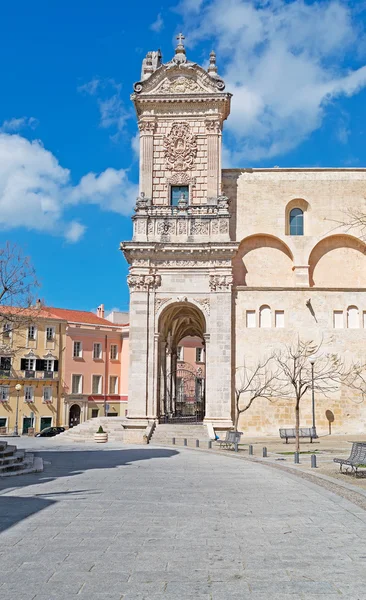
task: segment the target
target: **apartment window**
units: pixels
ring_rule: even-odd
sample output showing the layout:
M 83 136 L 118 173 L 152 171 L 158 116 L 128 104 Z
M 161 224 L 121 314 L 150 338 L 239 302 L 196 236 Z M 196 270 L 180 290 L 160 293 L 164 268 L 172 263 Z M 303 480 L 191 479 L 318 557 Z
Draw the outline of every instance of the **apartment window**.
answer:
M 343 318 L 343 311 L 334 311 L 333 314 L 333 327 L 339 329 L 343 329 L 344 325 Z
M 101 394 L 102 392 L 102 376 L 100 375 L 93 375 L 92 380 L 92 393 L 95 394 Z
M 33 402 L 34 396 L 34 390 L 32 386 L 25 386 L 24 391 L 25 397 L 25 401 L 28 402 Z
M 35 369 L 35 359 L 33 358 L 25 358 L 21 359 L 21 370 L 32 371 L 36 370 Z
M 284 311 L 275 311 L 275 327 L 278 328 L 284 328 Z
M 0 370 L 3 371 L 9 371 L 11 368 L 11 357 L 5 356 L 1 356 L 0 359 Z
M 116 344 L 112 344 L 110 347 L 110 359 L 112 360 L 116 360 L 118 357 L 118 345 Z
M 91 413 L 91 417 L 93 418 L 97 418 L 99 414 L 99 409 L 92 409 Z
M 116 376 L 110 376 L 109 391 L 110 394 L 118 394 L 118 377 Z
M 359 312 L 357 306 L 349 306 L 347 309 L 347 327 L 350 328 L 359 328 Z
M 188 202 L 189 194 L 189 190 L 188 186 L 171 186 L 171 198 L 170 198 L 172 207 L 173 206 L 178 206 L 178 202 L 180 199 L 184 199 Z
M 9 400 L 9 398 L 10 386 L 6 385 L 2 385 L 4 386 L 0 386 L 0 401 L 3 402 L 8 402 Z
M 73 357 L 76 358 L 81 358 L 82 356 L 82 342 L 80 341 L 74 341 L 73 348 Z
M 28 329 L 28 340 L 35 340 L 36 338 L 36 327 L 34 326 L 29 326 Z
M 53 327 L 47 327 L 46 330 L 46 337 L 47 341 L 52 341 L 54 339 L 55 335 L 55 328 Z
M 5 323 L 3 326 L 3 337 L 5 338 L 9 338 L 11 333 L 11 324 L 9 323 Z
M 43 361 L 43 369 L 41 370 L 48 371 L 53 371 L 54 369 L 54 360 L 52 359 L 46 359 L 44 360 Z
M 259 313 L 259 326 L 262 328 L 270 328 L 271 326 L 271 309 L 268 305 L 264 305 L 260 308 Z
M 196 348 L 196 362 L 203 362 L 204 352 L 203 348 Z
M 183 361 L 184 357 L 184 351 L 182 346 L 177 346 L 177 360 L 179 361 Z
M 82 375 L 77 374 L 72 376 L 72 393 L 75 394 L 81 394 L 82 392 Z
M 93 348 L 93 358 L 96 359 L 102 359 L 102 344 L 100 343 L 94 343 Z
M 303 211 L 299 208 L 295 208 L 290 211 L 289 218 L 289 223 L 290 235 L 304 235 L 304 222 Z
M 46 403 L 52 402 L 52 387 L 48 386 L 47 386 L 43 388 L 43 402 L 48 402 Z
M 246 313 L 246 327 L 249 328 L 255 328 L 256 326 L 256 314 L 254 310 L 247 310 Z
M 5 417 L 1 418 L 0 419 L 0 427 L 5 427 L 6 429 L 7 425 L 7 418 Z

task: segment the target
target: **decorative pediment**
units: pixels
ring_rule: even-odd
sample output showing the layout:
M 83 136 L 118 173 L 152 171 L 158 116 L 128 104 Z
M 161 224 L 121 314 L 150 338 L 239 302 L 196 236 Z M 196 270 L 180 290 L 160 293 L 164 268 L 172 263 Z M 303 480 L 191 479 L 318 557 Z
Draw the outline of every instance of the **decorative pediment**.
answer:
M 172 65 L 168 64 L 159 67 L 151 76 L 148 80 L 136 83 L 134 87 L 135 92 L 139 94 L 141 93 L 151 95 L 188 94 L 211 94 L 223 91 L 225 87 L 223 80 L 211 77 L 202 67 L 193 63 L 184 66 Z

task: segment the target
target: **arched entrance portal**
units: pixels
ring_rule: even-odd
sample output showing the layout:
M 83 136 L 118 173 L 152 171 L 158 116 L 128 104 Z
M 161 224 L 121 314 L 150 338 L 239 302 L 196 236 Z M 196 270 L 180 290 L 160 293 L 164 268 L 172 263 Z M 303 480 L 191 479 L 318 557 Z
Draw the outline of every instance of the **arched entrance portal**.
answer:
M 70 407 L 69 414 L 69 427 L 71 428 L 79 424 L 80 423 L 80 419 L 81 409 L 79 405 L 75 404 L 74 404 Z
M 182 423 L 201 422 L 205 415 L 205 344 L 204 337 L 206 329 L 205 319 L 201 311 L 194 305 L 188 302 L 172 304 L 164 310 L 159 320 L 159 357 L 158 384 L 158 412 L 160 422 L 178 422 Z

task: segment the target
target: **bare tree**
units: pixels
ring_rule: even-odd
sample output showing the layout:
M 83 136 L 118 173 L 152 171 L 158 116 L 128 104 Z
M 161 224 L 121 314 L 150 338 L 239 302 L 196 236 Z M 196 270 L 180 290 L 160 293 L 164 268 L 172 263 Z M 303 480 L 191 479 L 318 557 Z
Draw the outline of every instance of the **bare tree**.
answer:
M 257 398 L 263 398 L 272 401 L 280 397 L 282 392 L 283 384 L 280 378 L 281 372 L 275 361 L 275 355 L 273 354 L 267 358 L 260 359 L 252 369 L 245 364 L 237 369 L 237 378 L 238 384 L 235 391 L 236 409 L 235 428 L 237 432 L 240 415 L 248 410 Z
M 22 251 L 17 245 L 7 242 L 4 246 L 0 248 L 0 320 L 1 324 L 0 341 L 5 337 L 9 335 L 9 331 L 13 331 L 36 318 L 36 310 L 34 307 L 35 296 L 34 295 L 38 284 L 33 266 L 31 264 L 29 257 L 25 256 Z
M 283 396 L 295 398 L 296 452 L 300 447 L 299 433 L 300 421 L 300 403 L 305 394 L 314 386 L 314 393 L 327 396 L 339 390 L 342 383 L 355 389 L 361 389 L 363 366 L 353 364 L 347 367 L 342 359 L 337 354 L 327 354 L 321 352 L 323 341 L 316 343 L 312 341 L 304 341 L 299 338 L 294 344 L 286 345 L 283 351 L 278 353 L 275 359 L 281 372 L 280 377 L 283 384 Z M 315 359 L 313 377 L 311 359 Z

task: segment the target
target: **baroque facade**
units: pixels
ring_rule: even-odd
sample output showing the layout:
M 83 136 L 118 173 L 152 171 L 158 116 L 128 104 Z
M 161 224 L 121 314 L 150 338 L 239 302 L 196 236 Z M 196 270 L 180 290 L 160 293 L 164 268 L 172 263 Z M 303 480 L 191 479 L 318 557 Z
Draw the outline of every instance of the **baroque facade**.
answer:
M 137 439 L 148 422 L 172 418 L 177 415 L 176 397 L 177 349 L 184 338 L 201 339 L 205 350 L 205 397 L 202 412 L 203 421 L 217 429 L 225 429 L 233 424 L 236 374 L 245 361 L 254 362 L 296 335 L 317 340 L 324 339 L 327 351 L 347 352 L 356 359 L 363 359 L 366 330 L 366 246 L 356 231 L 349 232 L 343 224 L 347 207 L 355 211 L 363 207 L 366 185 L 366 169 L 221 169 L 221 142 L 223 123 L 229 117 L 231 97 L 217 72 L 215 52 L 211 52 L 208 70 L 187 59 L 181 34 L 174 56 L 168 63 L 162 63 L 160 52 L 149 52 L 143 62 L 141 80 L 135 84 L 132 98 L 136 110 L 140 135 L 140 193 L 133 218 L 133 240 L 120 245 L 129 264 L 130 314 L 129 423 L 130 439 Z M 328 429 L 326 413 L 333 412 L 335 432 L 355 431 L 366 422 L 366 408 L 345 389 L 330 399 L 317 399 L 318 427 Z M 253 434 L 277 434 L 279 426 L 294 426 L 293 407 L 289 401 L 271 404 L 260 399 L 242 419 L 241 428 Z M 301 417 L 303 426 L 311 424 L 310 401 L 304 400 Z

